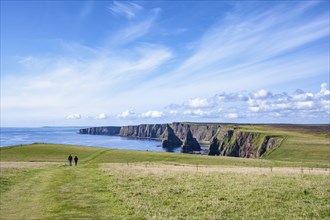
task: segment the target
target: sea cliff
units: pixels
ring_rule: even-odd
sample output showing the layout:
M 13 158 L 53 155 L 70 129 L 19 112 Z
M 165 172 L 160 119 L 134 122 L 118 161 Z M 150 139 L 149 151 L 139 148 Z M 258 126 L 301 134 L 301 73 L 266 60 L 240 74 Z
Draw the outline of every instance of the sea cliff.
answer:
M 175 134 L 180 140 L 184 140 L 185 137 L 189 129 L 195 139 L 200 143 L 208 144 L 217 131 L 221 124 L 215 123 L 188 123 L 174 122 L 168 125 L 173 129 Z M 161 137 L 165 130 L 167 124 L 140 124 L 142 125 L 125 126 L 121 127 L 119 135 L 122 136 L 127 137 L 148 138 L 157 139 L 161 140 Z
M 121 128 L 122 127 L 116 126 L 106 126 L 104 127 L 98 127 L 84 128 L 79 130 L 79 133 L 82 134 L 99 135 L 119 135 Z
M 182 152 L 187 153 L 197 152 L 201 150 L 199 144 L 209 145 L 207 155 L 213 155 L 228 156 L 250 158 L 259 158 L 269 150 L 277 148 L 282 142 L 285 137 L 257 132 L 241 130 L 238 124 L 203 123 L 194 123 L 174 122 L 170 124 L 145 124 L 117 127 L 111 126 L 80 129 L 80 134 L 105 135 L 118 135 L 123 137 L 142 138 L 147 138 L 151 139 L 162 140 L 162 146 L 168 148 L 181 147 Z

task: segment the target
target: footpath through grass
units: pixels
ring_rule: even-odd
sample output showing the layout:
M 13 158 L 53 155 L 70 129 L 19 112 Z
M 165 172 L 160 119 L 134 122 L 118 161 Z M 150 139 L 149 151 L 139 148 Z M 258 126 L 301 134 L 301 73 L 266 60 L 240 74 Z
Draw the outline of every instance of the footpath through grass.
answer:
M 119 216 L 125 216 L 125 209 L 117 198 L 113 196 L 113 192 L 109 189 L 110 183 L 110 179 L 96 168 L 81 166 L 76 167 L 52 166 L 47 167 L 28 169 L 30 170 L 15 168 L 16 169 L 6 168 L 1 168 L 1 184 L 6 186 L 1 191 L 1 215 L 0 219 L 97 219 L 115 219 Z
M 323 174 L 312 173 L 316 168 L 307 168 L 301 173 L 279 173 L 274 171 L 277 163 L 282 167 L 288 166 L 299 167 L 297 163 L 228 158 L 134 151 L 124 151 L 99 148 L 80 147 L 57 145 L 31 145 L 18 147 L 0 149 L 1 169 L 0 181 L 1 185 L 0 210 L 0 219 L 158 219 L 330 219 L 330 181 L 328 168 L 322 168 Z M 265 173 L 252 172 L 248 173 L 237 172 L 225 173 L 212 171 L 207 167 L 219 169 L 229 167 L 238 170 L 250 167 L 270 170 Z M 70 167 L 65 164 L 68 153 L 80 156 L 78 167 Z M 30 161 L 58 162 L 58 164 L 50 164 Z M 5 161 L 24 161 L 17 162 L 15 167 L 10 167 L 12 162 Z M 197 167 L 204 166 L 204 170 Z M 188 169 L 188 165 L 194 169 Z M 29 168 L 25 166 L 28 162 Z

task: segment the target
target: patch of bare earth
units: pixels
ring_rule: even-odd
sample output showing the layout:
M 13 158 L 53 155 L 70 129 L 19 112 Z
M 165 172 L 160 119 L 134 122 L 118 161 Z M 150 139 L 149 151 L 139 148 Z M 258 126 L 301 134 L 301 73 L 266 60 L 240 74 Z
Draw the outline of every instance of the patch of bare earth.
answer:
M 267 174 L 271 173 L 284 174 L 302 174 L 325 175 L 330 175 L 330 169 L 322 168 L 302 168 L 280 167 L 235 167 L 213 166 L 187 165 L 179 164 L 161 164 L 139 163 L 132 163 L 128 164 L 118 163 L 105 163 L 100 165 L 101 170 L 113 170 L 125 172 L 130 171 L 143 172 L 153 174 L 164 174 L 172 172 L 193 172 L 210 173 L 214 172 L 219 173 L 227 173 L 250 174 Z
M 0 162 L 0 168 L 38 168 L 47 166 L 63 164 L 64 163 L 54 162 Z

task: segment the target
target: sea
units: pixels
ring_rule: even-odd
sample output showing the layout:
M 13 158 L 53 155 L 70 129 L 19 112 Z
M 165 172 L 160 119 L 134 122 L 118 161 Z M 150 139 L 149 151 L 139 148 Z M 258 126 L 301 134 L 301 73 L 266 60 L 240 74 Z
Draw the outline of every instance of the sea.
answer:
M 79 134 L 80 127 L 49 127 L 31 128 L 27 128 L 1 127 L 0 130 L 0 147 L 37 143 L 44 143 L 65 144 L 70 145 L 91 146 L 98 147 L 119 149 L 136 150 L 148 151 L 165 152 L 173 152 L 180 153 L 180 148 L 171 149 L 161 148 L 161 141 L 145 139 L 135 139 L 116 136 L 92 135 L 83 134 Z

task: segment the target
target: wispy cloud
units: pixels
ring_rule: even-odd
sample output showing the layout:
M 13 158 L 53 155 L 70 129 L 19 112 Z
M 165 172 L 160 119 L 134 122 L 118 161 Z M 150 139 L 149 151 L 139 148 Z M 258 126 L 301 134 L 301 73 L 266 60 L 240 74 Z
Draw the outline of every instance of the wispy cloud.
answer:
M 329 54 L 328 45 L 329 29 L 328 10 L 314 10 L 321 2 L 281 2 L 268 5 L 257 2 L 238 3 L 226 13 L 216 13 L 218 19 L 198 24 L 204 28 L 197 30 L 194 23 L 184 22 L 175 22 L 181 16 L 176 14 L 172 19 L 167 18 L 169 7 L 158 8 L 153 4 L 122 1 L 115 1 L 105 6 L 111 13 L 105 12 L 116 26 L 100 20 L 100 27 L 110 27 L 99 34 L 104 36 L 98 41 L 92 41 L 76 35 L 76 40 L 60 39 L 52 46 L 58 48 L 58 54 L 24 53 L 17 55 L 17 65 L 23 70 L 14 74 L 1 74 L 1 110 L 4 115 L 9 115 L 13 118 L 23 112 L 25 117 L 30 118 L 53 116 L 59 118 L 102 119 L 109 120 L 95 122 L 102 123 L 112 120 L 124 121 L 131 120 L 151 121 L 170 120 L 236 120 L 247 119 L 291 118 L 303 119 L 316 116 L 323 122 L 329 115 L 329 91 L 326 84 L 317 92 L 298 90 L 294 93 L 289 93 L 287 89 L 311 87 L 329 79 Z M 81 7 L 80 15 L 89 19 L 96 8 L 94 3 L 88 2 Z
M 114 55 L 102 49 L 98 50 L 94 50 L 82 60 L 70 57 L 62 58 L 49 58 L 49 59 L 34 57 L 20 58 L 22 65 L 31 65 L 35 63 L 50 63 L 46 68 L 31 68 L 32 74 L 27 73 L 17 78 L 16 76 L 8 76 L 1 79 L 2 95 L 2 112 L 13 112 L 25 109 L 25 114 L 35 114 L 31 111 L 57 115 L 60 113 L 66 115 L 72 112 L 80 112 L 85 115 L 96 115 L 99 108 L 102 111 L 107 111 L 113 107 L 113 103 L 117 103 L 117 106 L 123 106 L 121 99 L 116 100 L 116 97 L 111 98 L 111 102 L 104 100 L 109 100 L 109 94 L 115 94 L 119 95 L 126 92 L 130 87 L 134 87 L 137 80 L 147 77 L 150 72 L 156 70 L 172 57 L 172 53 L 167 48 L 157 45 L 143 44 L 130 51 L 128 57 L 126 54 Z M 82 108 L 82 103 L 87 103 L 95 108 Z M 81 50 L 78 45 L 73 46 L 79 51 Z M 84 49 L 85 53 L 89 50 Z
M 122 28 L 116 32 L 111 34 L 111 35 L 108 40 L 107 45 L 112 47 L 116 47 L 121 46 L 127 44 L 144 36 L 149 33 L 153 26 L 154 26 L 157 19 L 161 10 L 160 8 L 156 8 L 149 10 L 145 10 L 145 12 L 143 16 L 136 19 L 132 22 L 130 22 Z
M 127 2 L 123 2 L 115 1 L 109 6 L 108 7 L 109 11 L 114 15 L 124 16 L 128 19 L 131 19 L 136 17 L 137 13 L 139 13 L 144 8 L 140 5 L 132 2 L 125 1 Z
M 307 2 L 301 2 L 301 10 L 287 10 L 284 4 L 276 8 L 272 8 L 262 11 L 257 11 L 253 10 L 254 4 L 249 7 L 232 12 L 227 18 L 223 19 L 216 24 L 205 33 L 202 38 L 194 43 L 193 53 L 189 56 L 174 70 L 168 73 L 161 78 L 152 82 L 158 86 L 165 81 L 177 82 L 176 85 L 181 87 L 180 82 L 185 81 L 189 78 L 190 84 L 185 84 L 181 89 L 187 89 L 190 87 L 198 85 L 209 90 L 214 90 L 221 84 L 222 88 L 226 89 L 232 87 L 245 87 L 253 83 L 267 86 L 282 82 L 287 82 L 298 78 L 307 77 L 311 77 L 311 74 L 319 74 L 328 71 L 328 64 L 329 54 L 321 53 L 316 49 L 307 50 L 301 46 L 309 45 L 313 42 L 329 37 L 329 22 L 327 13 L 321 13 L 313 17 L 313 19 L 305 19 L 306 13 L 316 4 L 311 4 Z M 265 80 L 270 78 L 274 78 L 274 80 Z M 212 82 L 207 79 L 211 78 Z

